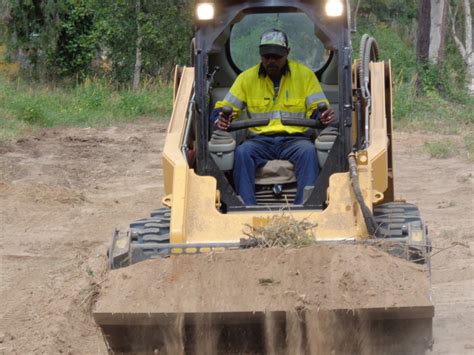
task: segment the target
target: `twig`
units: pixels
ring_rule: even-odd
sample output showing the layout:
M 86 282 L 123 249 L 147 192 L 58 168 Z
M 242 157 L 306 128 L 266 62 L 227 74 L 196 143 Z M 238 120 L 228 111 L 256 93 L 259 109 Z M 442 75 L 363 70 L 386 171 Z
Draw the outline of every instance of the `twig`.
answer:
M 432 254 L 431 253 L 431 258 L 432 257 L 440 253 L 457 246 L 461 246 L 466 248 L 470 248 L 465 244 L 460 242 L 452 242 L 450 246 L 444 248 Z
M 92 297 L 94 293 L 98 293 L 98 286 L 107 280 L 106 279 L 101 280 L 103 281 L 98 282 L 93 285 L 93 289 L 86 295 L 82 301 L 79 306 L 82 306 L 86 301 Z

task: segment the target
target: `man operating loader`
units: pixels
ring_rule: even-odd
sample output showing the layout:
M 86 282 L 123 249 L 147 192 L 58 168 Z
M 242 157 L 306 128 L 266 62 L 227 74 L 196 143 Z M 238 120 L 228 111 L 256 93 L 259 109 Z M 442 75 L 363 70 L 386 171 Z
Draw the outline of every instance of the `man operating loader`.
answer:
M 289 161 L 293 164 L 297 181 L 297 192 L 294 204 L 302 204 L 304 188 L 308 186 L 314 186 L 319 173 L 319 166 L 315 147 L 311 141 L 306 127 L 283 125 L 280 119 L 291 118 L 318 120 L 317 128 L 324 128 L 335 121 L 335 112 L 328 107 L 328 102 L 313 71 L 302 64 L 288 59 L 289 49 L 287 35 L 279 30 L 273 29 L 262 33 L 259 48 L 262 62 L 240 74 L 223 100 L 217 102 L 211 116 L 211 120 L 216 127 L 226 131 L 231 121 L 239 118 L 241 111 L 246 108 L 248 116 L 255 119 L 270 118 L 270 123 L 265 126 L 250 128 L 249 137 L 236 149 L 234 162 L 233 177 L 236 190 L 246 205 L 256 205 L 255 188 L 255 180 L 256 170 L 271 160 L 280 159 Z M 222 112 L 223 106 L 232 106 L 233 112 L 228 118 Z M 317 108 L 319 103 L 325 103 L 328 108 L 321 112 Z

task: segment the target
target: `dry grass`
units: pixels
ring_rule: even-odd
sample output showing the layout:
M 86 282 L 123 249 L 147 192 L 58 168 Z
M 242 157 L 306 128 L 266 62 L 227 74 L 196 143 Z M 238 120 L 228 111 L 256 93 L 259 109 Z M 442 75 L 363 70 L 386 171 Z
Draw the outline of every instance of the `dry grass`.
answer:
M 261 227 L 255 227 L 248 225 L 249 230 L 243 233 L 248 236 L 252 244 L 258 247 L 265 248 L 277 247 L 290 248 L 297 248 L 307 246 L 316 242 L 315 236 L 313 233 L 313 228 L 317 226 L 304 220 L 297 220 L 290 215 L 283 214 L 272 216 L 268 223 Z

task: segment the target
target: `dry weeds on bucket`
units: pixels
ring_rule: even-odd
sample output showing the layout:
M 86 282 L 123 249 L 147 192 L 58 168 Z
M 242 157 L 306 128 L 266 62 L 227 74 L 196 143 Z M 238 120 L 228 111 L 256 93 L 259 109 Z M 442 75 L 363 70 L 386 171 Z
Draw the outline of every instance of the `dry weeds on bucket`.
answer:
M 262 248 L 281 247 L 286 248 L 290 247 L 297 248 L 306 246 L 315 243 L 316 239 L 312 229 L 317 226 L 304 220 L 297 220 L 290 215 L 282 214 L 284 215 L 272 216 L 266 224 L 260 227 L 254 227 L 249 225 L 245 225 L 250 229 L 248 231 L 244 231 L 244 234 L 248 236 L 250 244 Z

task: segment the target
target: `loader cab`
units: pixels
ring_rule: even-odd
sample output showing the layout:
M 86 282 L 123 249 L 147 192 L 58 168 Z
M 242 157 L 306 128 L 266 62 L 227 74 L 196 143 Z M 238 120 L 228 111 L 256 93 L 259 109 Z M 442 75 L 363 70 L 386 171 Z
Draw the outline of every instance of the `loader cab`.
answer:
M 213 132 L 209 118 L 216 102 L 224 98 L 238 75 L 243 71 L 260 62 L 258 47 L 259 39 L 262 32 L 271 28 L 279 28 L 286 32 L 289 38 L 291 52 L 289 58 L 301 62 L 310 67 L 318 78 L 325 94 L 336 113 L 337 123 L 328 136 L 330 143 L 330 149 L 323 153 L 325 161 L 314 188 L 309 189 L 303 205 L 291 207 L 295 209 L 325 209 L 329 179 L 331 175 L 337 172 L 347 171 L 346 157 L 352 148 L 351 133 L 352 112 L 351 69 L 351 52 L 350 35 L 347 12 L 343 9 L 341 15 L 331 17 L 326 14 L 327 0 L 295 1 L 261 1 L 243 2 L 229 0 L 211 3 L 197 3 L 199 16 L 199 4 L 212 7 L 214 13 L 197 20 L 197 32 L 193 41 L 192 56 L 195 69 L 195 116 L 193 142 L 187 142 L 194 150 L 195 160 L 189 162 L 199 175 L 212 176 L 216 179 L 220 198 L 220 208 L 222 212 L 242 211 L 260 209 L 279 209 L 291 199 L 291 190 L 285 191 L 286 195 L 282 199 L 282 191 L 275 191 L 276 185 L 295 190 L 294 181 L 285 181 L 285 176 L 291 168 L 291 164 L 276 163 L 276 172 L 272 173 L 278 182 L 281 177 L 282 184 L 275 184 L 271 177 L 266 187 L 264 178 L 261 188 L 257 186 L 257 192 L 263 189 L 264 193 L 258 206 L 244 206 L 234 190 L 228 161 L 220 164 L 219 157 L 223 159 L 240 143 L 245 140 L 246 130 L 240 130 L 233 133 L 235 144 L 229 143 L 223 151 L 216 153 L 215 147 L 210 142 Z M 265 172 L 257 172 L 257 185 L 259 182 L 259 174 L 268 177 Z

